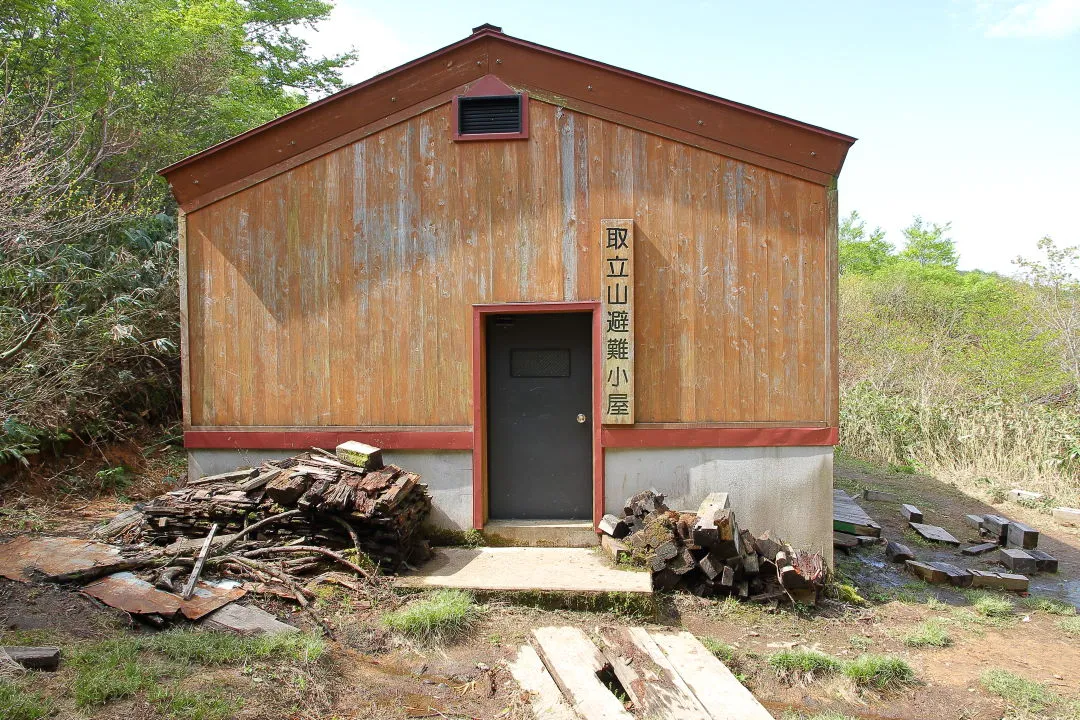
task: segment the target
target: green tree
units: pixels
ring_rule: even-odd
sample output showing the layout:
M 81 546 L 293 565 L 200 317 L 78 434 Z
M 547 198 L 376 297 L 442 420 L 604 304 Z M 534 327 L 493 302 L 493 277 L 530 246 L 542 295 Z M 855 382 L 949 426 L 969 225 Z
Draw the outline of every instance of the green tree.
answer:
M 951 230 L 951 223 L 940 225 L 936 223 L 925 223 L 921 217 L 916 216 L 911 225 L 902 231 L 906 241 L 905 247 L 900 253 L 900 258 L 926 265 L 954 268 L 958 265 L 958 256 L 954 241 L 946 235 Z
M 15 0 L 0 11 L 0 44 L 5 88 L 16 88 L 39 103 L 46 97 L 71 109 L 92 173 L 100 181 L 143 192 L 142 186 L 156 182 L 152 199 L 159 203 L 165 198 L 164 183 L 154 177 L 155 169 L 304 105 L 310 94 L 324 93 L 341 87 L 340 71 L 353 57 L 311 58 L 306 43 L 294 34 L 294 29 L 326 19 L 333 5 L 319 0 Z
M 885 231 L 877 227 L 867 235 L 865 223 L 856 211 L 852 211 L 840 224 L 838 249 L 840 274 L 854 274 L 867 275 L 872 274 L 886 265 L 893 259 L 894 246 L 885 240 Z
M 8 0 L 0 3 L 0 445 L 0 463 L 32 453 L 40 444 L 75 433 L 84 437 L 119 436 L 141 422 L 168 422 L 177 415 L 179 378 L 176 226 L 172 200 L 156 169 L 306 104 L 308 98 L 341 87 L 340 71 L 352 56 L 314 58 L 294 30 L 325 18 L 333 6 L 321 0 Z
M 1021 274 L 1030 284 L 1033 291 L 1030 296 L 1029 308 L 1034 321 L 1040 324 L 1052 334 L 1061 353 L 1063 367 L 1072 376 L 1074 387 L 1080 387 L 1080 281 L 1077 277 L 1077 268 L 1080 263 L 1080 250 L 1076 246 L 1058 247 L 1050 237 L 1043 237 L 1036 245 L 1045 258 L 1035 259 L 1019 257 L 1013 262 L 1019 267 Z

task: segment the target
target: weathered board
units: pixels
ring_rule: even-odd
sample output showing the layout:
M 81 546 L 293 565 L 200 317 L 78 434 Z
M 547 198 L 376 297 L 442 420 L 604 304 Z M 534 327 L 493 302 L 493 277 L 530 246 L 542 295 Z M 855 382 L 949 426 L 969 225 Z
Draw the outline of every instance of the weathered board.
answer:
M 834 490 L 833 507 L 833 530 L 851 535 L 875 537 L 880 537 L 881 528 L 844 490 Z
M 669 633 L 649 633 L 656 645 L 661 649 L 680 676 L 714 720 L 771 720 L 772 716 L 723 664 L 689 632 Z
M 467 426 L 471 424 L 471 305 L 478 303 L 600 300 L 601 260 L 596 237 L 603 218 L 633 218 L 636 241 L 635 420 L 639 423 L 724 422 L 812 426 L 835 425 L 835 346 L 828 337 L 835 310 L 828 270 L 834 236 L 827 232 L 829 195 L 823 186 L 535 99 L 530 102 L 530 141 L 452 143 L 450 104 L 431 109 L 186 215 L 185 250 L 190 418 L 192 426 Z
M 612 666 L 614 673 L 640 713 L 646 717 L 675 717 L 686 720 L 710 720 L 709 715 L 646 630 L 642 628 L 616 627 L 601 627 L 599 631 L 602 652 Z
M 579 720 L 579 716 L 572 710 L 548 672 L 533 647 L 525 645 L 520 648 L 515 660 L 507 664 L 508 669 L 521 688 L 530 695 L 529 701 L 535 717 L 553 720 Z
M 631 720 L 632 717 L 596 675 L 605 667 L 605 660 L 599 650 L 580 629 L 569 627 L 541 627 L 532 631 L 537 653 L 566 699 L 581 717 L 599 720 Z
M 925 539 L 930 541 L 959 546 L 961 542 L 943 528 L 937 526 L 916 522 L 909 522 L 909 526 L 917 533 Z

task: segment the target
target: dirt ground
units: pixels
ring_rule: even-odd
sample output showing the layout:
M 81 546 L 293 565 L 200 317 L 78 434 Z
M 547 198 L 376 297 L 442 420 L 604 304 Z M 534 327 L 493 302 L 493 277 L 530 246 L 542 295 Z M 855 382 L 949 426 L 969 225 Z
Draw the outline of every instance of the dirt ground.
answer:
M 859 603 L 825 599 L 814 609 L 774 611 L 763 606 L 700 599 L 686 594 L 660 595 L 655 615 L 609 611 L 576 611 L 525 606 L 504 598 L 481 598 L 478 622 L 460 639 L 436 648 L 415 645 L 384 630 L 379 618 L 389 607 L 410 602 L 414 596 L 366 597 L 343 589 L 324 596 L 317 605 L 334 627 L 335 639 L 317 668 L 302 670 L 272 663 L 249 663 L 192 670 L 183 686 L 223 688 L 243 701 L 243 708 L 227 715 L 168 714 L 138 695 L 109 703 L 92 711 L 76 710 L 64 697 L 71 675 L 42 676 L 35 688 L 58 699 L 55 717 L 135 718 L 200 717 L 348 719 L 357 718 L 530 718 L 532 712 L 505 668 L 534 627 L 565 623 L 590 631 L 608 623 L 679 627 L 732 646 L 731 668 L 776 717 L 922 718 L 968 720 L 1040 716 L 1019 714 L 983 688 L 979 677 L 989 669 L 1002 669 L 1044 684 L 1064 700 L 1045 717 L 1075 717 L 1067 702 L 1080 698 L 1080 641 L 1057 626 L 1063 617 L 1030 606 L 1030 600 L 1012 594 L 1016 610 L 1006 618 L 990 620 L 971 611 L 971 594 L 926 585 L 888 565 L 880 544 L 837 556 L 838 569 L 866 601 Z M 866 487 L 891 491 L 922 509 L 927 522 L 941 525 L 963 541 L 976 539 L 962 520 L 966 513 L 998 513 L 1027 523 L 1042 531 L 1040 547 L 1060 559 L 1059 574 L 1033 576 L 1032 595 L 1080 604 L 1080 530 L 1056 525 L 1047 513 L 1013 504 L 991 505 L 928 477 L 883 472 L 853 462 L 837 462 L 836 484 L 855 493 Z M 119 636 L 152 632 L 124 615 L 68 589 L 0 580 L 0 644 L 23 644 L 48 641 L 69 649 Z M 785 648 L 814 648 L 845 660 L 866 652 L 900 656 L 913 667 L 919 682 L 909 689 L 885 693 L 861 691 L 841 677 L 782 683 L 768 665 L 768 656 Z M 72 496 L 59 501 L 33 483 L 16 485 L 0 486 L 1 507 L 19 510 L 0 515 L 0 539 L 27 531 L 79 535 L 135 498 L 106 496 L 93 500 Z M 962 558 L 957 551 L 915 543 L 894 503 L 860 502 L 886 534 L 910 545 L 922 559 L 941 559 L 970 567 L 991 568 L 990 560 Z M 903 636 L 927 619 L 937 619 L 952 638 L 948 647 L 924 648 L 906 646 Z M 257 603 L 287 621 L 311 630 L 309 620 L 296 607 L 274 598 L 256 598 Z M 161 473 L 176 464 L 169 459 L 149 462 L 159 477 L 145 481 L 147 493 L 162 484 Z M 16 525 L 36 516 L 35 526 Z

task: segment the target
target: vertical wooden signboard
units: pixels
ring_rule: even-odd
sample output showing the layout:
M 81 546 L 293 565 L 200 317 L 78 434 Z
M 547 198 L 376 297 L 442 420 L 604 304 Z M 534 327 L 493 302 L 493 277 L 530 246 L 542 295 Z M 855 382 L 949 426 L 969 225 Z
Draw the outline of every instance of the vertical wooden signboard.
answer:
M 602 371 L 603 375 L 602 424 L 634 424 L 634 221 L 630 219 L 601 220 L 601 295 L 603 315 L 603 331 L 601 351 L 603 355 Z

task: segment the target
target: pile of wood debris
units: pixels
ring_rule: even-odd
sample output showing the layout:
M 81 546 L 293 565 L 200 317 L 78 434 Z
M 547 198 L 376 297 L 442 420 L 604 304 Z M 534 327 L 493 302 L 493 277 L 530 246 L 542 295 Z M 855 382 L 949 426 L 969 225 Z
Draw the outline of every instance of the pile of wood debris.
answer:
M 423 562 L 431 553 L 419 530 L 430 512 L 431 500 L 418 475 L 383 463 L 379 449 L 351 441 L 338 447 L 336 455 L 320 448 L 281 460 L 265 462 L 257 468 L 232 471 L 191 481 L 183 488 L 169 492 L 117 518 L 97 534 L 99 538 L 158 545 L 206 538 L 212 530 L 231 544 L 243 539 L 247 546 L 269 556 L 271 546 L 297 547 L 316 546 L 325 549 L 355 549 L 360 557 L 366 557 L 385 571 L 396 572 L 408 562 Z M 288 563 L 290 571 L 298 574 L 322 569 L 327 559 L 319 553 L 279 549 L 299 555 Z
M 117 517 L 96 534 L 102 539 L 162 545 L 186 539 L 201 540 L 216 526 L 217 535 L 241 534 L 248 544 L 275 545 L 317 545 L 328 549 L 352 548 L 387 572 L 397 572 L 408 562 L 427 560 L 431 552 L 419 529 L 431 511 L 431 497 L 418 476 L 394 465 L 383 465 L 381 450 L 358 443 L 340 444 L 336 454 L 316 448 L 288 459 L 268 461 L 254 468 L 202 477 Z M 299 569 L 316 570 L 325 562 L 311 554 L 294 559 L 291 564 Z
M 623 556 L 652 570 L 654 587 L 661 590 L 681 588 L 700 596 L 730 595 L 753 601 L 777 601 L 785 598 L 804 603 L 814 603 L 827 578 L 822 555 L 793 549 L 781 541 L 770 538 L 767 532 L 760 537 L 739 528 L 726 493 L 714 493 L 705 498 L 696 513 L 669 510 L 664 501 L 666 497 L 655 490 L 647 490 L 626 499 L 623 518 L 606 514 L 598 527 L 604 532 L 603 543 L 616 558 Z
M 0 575 L 24 581 L 34 579 L 82 585 L 82 592 L 155 625 L 181 617 L 224 624 L 223 615 L 234 614 L 231 623 L 268 625 L 273 619 L 257 617 L 259 610 L 228 605 L 248 592 L 276 595 L 296 601 L 328 634 L 331 630 L 310 605 L 316 584 L 331 582 L 368 595 L 386 586 L 377 571 L 397 572 L 411 561 L 422 562 L 432 554 L 421 529 L 431 509 L 431 497 L 417 475 L 383 463 L 380 449 L 350 441 L 337 447 L 336 454 L 319 449 L 246 469 L 200 478 L 119 515 L 94 534 L 112 545 L 69 538 L 48 538 L 0 546 Z M 54 562 L 55 546 L 75 549 L 66 562 Z

